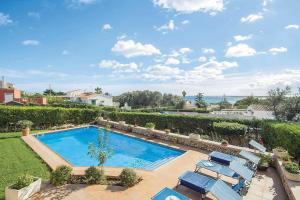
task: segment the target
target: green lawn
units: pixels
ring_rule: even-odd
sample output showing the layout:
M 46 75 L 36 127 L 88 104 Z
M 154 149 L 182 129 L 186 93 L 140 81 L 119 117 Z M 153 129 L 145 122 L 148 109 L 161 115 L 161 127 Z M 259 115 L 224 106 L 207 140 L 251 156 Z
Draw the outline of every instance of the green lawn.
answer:
M 19 176 L 26 173 L 36 176 L 41 177 L 44 179 L 48 179 L 50 174 L 50 170 L 48 166 L 40 159 L 38 155 L 31 150 L 20 138 L 20 132 L 16 132 L 12 133 L 0 133 L 0 200 L 4 199 L 4 190 L 6 186 L 12 184 L 17 178 Z

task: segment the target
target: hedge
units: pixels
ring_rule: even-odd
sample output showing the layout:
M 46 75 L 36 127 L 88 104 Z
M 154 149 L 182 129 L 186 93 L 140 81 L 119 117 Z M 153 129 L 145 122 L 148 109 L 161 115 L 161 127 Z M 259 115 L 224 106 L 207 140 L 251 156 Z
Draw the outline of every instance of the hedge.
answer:
M 276 147 L 282 147 L 288 150 L 289 153 L 293 156 L 297 158 L 300 158 L 300 124 L 288 123 L 264 123 L 263 126 L 263 134 L 262 134 L 264 141 L 265 141 L 268 148 L 272 149 Z
M 55 125 L 61 125 L 67 123 L 78 124 L 87 123 L 93 121 L 96 117 L 100 115 L 101 110 L 97 109 L 91 109 L 69 108 L 44 107 L 38 106 L 32 107 L 8 106 L 0 106 L 0 129 L 2 132 L 15 130 L 16 124 L 19 120 L 29 120 L 33 122 L 33 128 L 35 129 L 48 128 Z
M 247 127 L 246 125 L 234 122 L 214 122 L 213 125 L 214 129 L 218 134 L 232 136 L 240 136 L 245 134 L 246 133 Z
M 259 126 L 261 121 L 255 120 L 250 120 L 228 119 L 220 118 L 216 117 L 196 116 L 171 115 L 167 114 L 143 113 L 125 112 L 111 112 L 108 116 L 111 120 L 116 121 L 125 121 L 130 124 L 134 124 L 142 126 L 145 126 L 146 123 L 151 122 L 155 124 L 157 129 L 163 130 L 166 129 L 170 129 L 177 132 L 178 130 L 182 134 L 197 133 L 201 133 L 202 131 L 209 132 L 213 131 L 213 122 L 224 122 L 222 121 L 231 122 L 236 122 L 250 126 L 255 127 Z

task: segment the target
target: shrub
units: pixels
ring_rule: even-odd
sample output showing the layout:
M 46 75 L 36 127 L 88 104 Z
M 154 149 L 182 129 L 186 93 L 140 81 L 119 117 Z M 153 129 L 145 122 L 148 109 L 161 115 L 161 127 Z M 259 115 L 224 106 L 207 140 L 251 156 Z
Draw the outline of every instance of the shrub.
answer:
M 279 152 L 287 152 L 287 150 L 282 147 L 276 147 L 275 149 Z
M 288 163 L 284 163 L 283 165 L 286 171 L 290 172 L 288 173 L 296 174 L 300 174 L 299 169 L 299 165 L 297 163 L 293 162 L 286 162 Z
M 133 124 L 145 127 L 146 122 L 151 122 L 155 124 L 155 128 L 160 130 L 169 129 L 173 132 L 177 132 L 177 130 L 182 134 L 187 135 L 190 133 L 197 133 L 201 134 L 202 129 L 205 132 L 209 132 L 213 131 L 212 126 L 213 128 L 213 122 L 220 122 L 224 121 L 229 122 L 237 122 L 241 124 L 250 125 L 248 126 L 258 127 L 261 121 L 259 120 L 226 119 L 218 117 L 196 116 L 188 116 L 164 114 L 147 113 L 137 112 L 113 112 L 108 115 L 114 121 L 126 121 L 127 124 Z
M 89 167 L 85 172 L 85 182 L 89 184 L 102 184 L 106 182 L 106 178 L 104 174 L 104 171 L 96 168 L 97 167 Z
M 153 128 L 155 128 L 155 124 L 153 123 L 146 123 L 145 128 L 155 129 Z
M 213 125 L 215 131 L 219 134 L 223 135 L 227 135 L 231 136 L 234 135 L 244 135 L 246 133 L 247 127 L 247 126 L 242 124 L 229 122 L 214 122 Z
M 24 106 L 25 107 L 15 106 L 0 106 L 0 131 L 16 131 L 15 125 L 17 125 L 17 122 L 24 119 L 30 120 L 34 124 L 32 128 L 37 129 L 45 129 L 54 126 L 65 124 L 67 123 L 76 124 L 88 123 L 92 121 L 98 116 L 99 116 L 102 111 L 98 109 L 92 109 L 70 108 L 65 108 L 41 106 L 34 106 L 30 107 Z
M 221 145 L 226 146 L 229 144 L 228 141 L 223 139 L 221 142 Z
M 53 185 L 57 186 L 67 184 L 71 177 L 72 168 L 68 166 L 66 166 L 62 165 L 64 166 L 59 166 L 56 170 L 52 172 L 50 179 L 50 181 Z
M 31 128 L 33 124 L 34 123 L 28 120 L 21 120 L 17 122 L 17 126 L 21 128 L 21 129 L 30 128 Z
M 19 176 L 15 184 L 14 184 L 10 187 L 13 189 L 19 190 L 30 185 L 30 184 L 34 182 L 34 177 L 30 175 L 26 174 L 25 175 Z
M 267 146 L 271 149 L 280 146 L 287 150 L 293 156 L 297 158 L 300 158 L 300 124 L 286 123 L 272 123 L 268 122 L 270 123 L 264 123 L 263 126 L 263 132 L 262 136 Z
M 126 187 L 131 187 L 133 186 L 138 182 L 139 178 L 135 171 L 131 169 L 126 168 L 124 169 L 123 169 L 119 177 L 122 185 Z

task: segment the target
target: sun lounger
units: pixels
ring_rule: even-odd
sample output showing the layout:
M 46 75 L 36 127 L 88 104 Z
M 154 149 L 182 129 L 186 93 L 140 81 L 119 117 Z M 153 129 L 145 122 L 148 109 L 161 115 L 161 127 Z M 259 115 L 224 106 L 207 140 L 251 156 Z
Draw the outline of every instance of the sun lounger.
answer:
M 260 159 L 259 157 L 254 154 L 250 152 L 246 151 L 242 150 L 244 151 L 242 151 L 239 153 L 242 157 L 246 158 L 249 162 L 247 164 L 248 168 L 254 171 L 256 171 L 258 163 L 259 163 Z
M 189 198 L 171 189 L 166 187 L 167 188 L 162 189 L 162 190 L 150 199 L 155 200 L 174 200 L 172 199 L 181 200 L 190 200 Z
M 267 152 L 266 151 L 266 147 L 265 147 L 254 140 L 251 140 L 249 143 L 251 146 L 263 153 Z
M 212 162 L 205 160 L 200 160 L 196 165 L 195 173 L 196 172 L 200 172 L 201 168 L 212 171 L 217 173 L 217 178 L 219 178 L 219 175 L 224 175 L 235 179 L 239 177 L 239 175 L 234 171 L 228 167 L 214 162 Z
M 209 192 L 220 200 L 242 200 L 242 197 L 239 195 L 233 190 L 225 183 L 221 180 L 216 180 L 211 178 L 204 175 L 199 174 L 192 172 L 188 171 L 183 174 L 183 175 L 179 177 L 179 184 L 187 187 L 197 192 L 200 192 L 204 197 L 207 192 Z
M 236 172 L 238 174 L 243 178 L 249 182 L 251 182 L 252 178 L 254 174 L 254 172 L 246 167 L 247 166 L 242 165 L 240 162 L 236 161 L 232 161 L 229 166 L 229 168 Z
M 242 164 L 246 164 L 246 160 L 244 159 L 239 158 L 235 156 L 223 153 L 216 151 L 214 151 L 209 154 L 209 160 L 211 160 L 218 163 L 225 165 L 230 165 L 230 162 L 235 161 L 233 160 L 241 162 Z

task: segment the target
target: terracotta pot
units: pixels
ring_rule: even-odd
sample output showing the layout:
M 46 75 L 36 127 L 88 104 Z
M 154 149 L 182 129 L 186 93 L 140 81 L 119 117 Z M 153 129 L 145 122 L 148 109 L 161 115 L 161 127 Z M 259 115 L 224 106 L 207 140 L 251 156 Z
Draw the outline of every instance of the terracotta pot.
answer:
M 30 128 L 28 127 L 22 130 L 22 136 L 28 136 L 30 132 Z
M 285 176 L 288 180 L 297 181 L 295 182 L 300 182 L 300 174 L 293 174 L 285 170 L 285 169 L 283 166 L 283 171 Z

